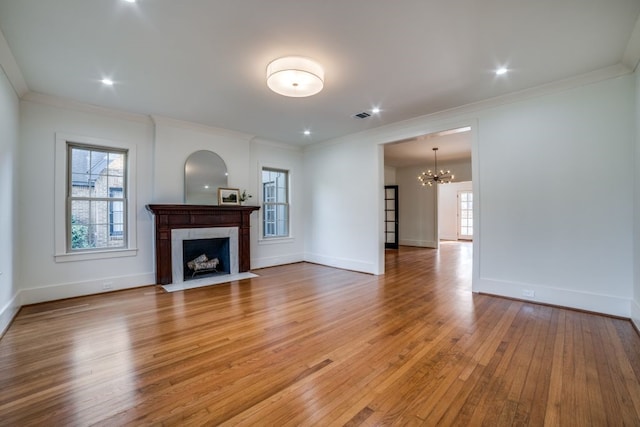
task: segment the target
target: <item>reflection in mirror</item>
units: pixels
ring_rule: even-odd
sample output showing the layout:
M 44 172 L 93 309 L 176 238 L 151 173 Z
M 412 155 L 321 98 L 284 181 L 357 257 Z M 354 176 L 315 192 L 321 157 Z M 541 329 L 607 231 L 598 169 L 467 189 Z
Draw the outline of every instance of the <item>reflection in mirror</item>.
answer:
M 213 152 L 205 150 L 201 150 L 193 153 L 188 157 L 185 163 L 185 204 L 218 205 L 217 192 L 219 187 L 227 187 L 227 168 L 225 162 L 220 156 Z

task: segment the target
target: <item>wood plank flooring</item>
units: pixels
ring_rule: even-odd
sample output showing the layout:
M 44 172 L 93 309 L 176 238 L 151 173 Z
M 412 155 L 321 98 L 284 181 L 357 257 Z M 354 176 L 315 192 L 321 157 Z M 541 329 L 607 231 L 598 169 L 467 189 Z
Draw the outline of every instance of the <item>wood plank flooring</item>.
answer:
M 0 342 L 0 426 L 56 425 L 260 425 L 271 426 L 308 425 L 330 426 L 389 425 L 548 425 L 575 426 L 640 425 L 640 339 L 628 321 L 470 293 L 471 244 L 447 242 L 439 251 L 405 247 L 387 254 L 387 274 L 379 277 L 304 263 L 257 270 L 260 277 L 229 284 L 165 294 L 159 287 L 148 287 L 24 307 Z

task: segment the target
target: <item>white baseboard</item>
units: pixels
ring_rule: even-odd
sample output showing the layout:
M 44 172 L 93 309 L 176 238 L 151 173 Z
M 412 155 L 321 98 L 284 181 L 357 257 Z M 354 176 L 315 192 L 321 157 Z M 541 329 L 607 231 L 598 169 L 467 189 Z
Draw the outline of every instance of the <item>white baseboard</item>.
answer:
M 422 240 L 406 239 L 400 239 L 399 241 L 399 245 L 404 246 L 412 246 L 419 247 L 436 248 L 437 246 L 437 242 L 433 241 Z
M 324 256 L 319 254 L 305 253 L 304 261 L 342 269 L 377 275 L 376 267 L 373 263 L 350 259 L 341 258 Z
M 511 282 L 500 280 L 480 278 L 473 292 L 477 292 L 548 304 L 583 310 L 627 318 L 631 318 L 630 299 L 601 294 L 591 293 L 559 288 L 555 288 L 531 284 Z M 534 291 L 534 297 L 525 296 L 526 291 Z
M 446 234 L 440 234 L 439 238 L 441 239 L 439 240 L 449 240 L 454 241 L 458 240 L 458 236 L 455 234 L 451 234 L 451 235 L 444 233 Z
M 257 269 L 276 266 L 281 265 L 290 264 L 304 261 L 304 256 L 301 254 L 292 254 L 290 255 L 286 255 L 270 257 L 254 258 L 251 259 L 251 269 Z
M 33 287 L 21 290 L 21 301 L 22 305 L 32 304 L 86 295 L 96 294 L 137 287 L 145 286 L 155 284 L 155 273 L 146 273 L 137 275 L 103 278 L 95 280 L 60 284 L 37 287 Z
M 634 324 L 639 332 L 640 330 L 640 303 L 632 298 L 631 303 L 631 320 Z
M 13 296 L 13 298 L 0 310 L 0 337 L 4 335 L 9 326 L 21 307 L 20 300 L 20 292 Z

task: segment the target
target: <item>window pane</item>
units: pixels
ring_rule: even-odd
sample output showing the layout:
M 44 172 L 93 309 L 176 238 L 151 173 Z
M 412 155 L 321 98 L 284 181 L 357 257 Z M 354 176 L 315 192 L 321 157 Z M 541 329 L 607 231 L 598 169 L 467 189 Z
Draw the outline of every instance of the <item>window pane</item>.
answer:
M 459 211 L 460 222 L 459 225 L 459 231 L 460 235 L 465 237 L 472 236 L 473 230 L 473 208 L 472 204 L 473 196 L 472 192 L 466 191 L 459 193 L 459 204 L 460 202 Z
M 286 171 L 264 168 L 262 171 L 262 178 L 263 226 L 263 237 L 281 237 L 289 235 L 289 219 L 288 214 L 289 210 L 288 199 L 288 172 Z
M 124 247 L 126 243 L 125 235 L 126 227 L 126 203 L 124 186 L 125 178 L 126 152 L 101 150 L 90 147 L 79 147 L 74 145 L 70 147 L 68 161 L 70 169 L 69 196 L 70 200 L 68 213 L 70 228 L 67 235 L 69 249 L 74 250 Z

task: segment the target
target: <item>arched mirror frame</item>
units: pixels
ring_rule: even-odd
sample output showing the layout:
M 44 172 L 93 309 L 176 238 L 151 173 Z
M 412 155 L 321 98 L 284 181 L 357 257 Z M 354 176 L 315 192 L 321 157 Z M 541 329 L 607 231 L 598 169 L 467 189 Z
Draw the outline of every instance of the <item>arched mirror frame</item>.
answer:
M 216 153 L 208 150 L 200 150 L 191 154 L 185 162 L 184 175 L 184 198 L 185 204 L 212 205 L 218 205 L 218 200 L 217 192 L 219 187 L 226 188 L 228 173 L 225 161 Z

